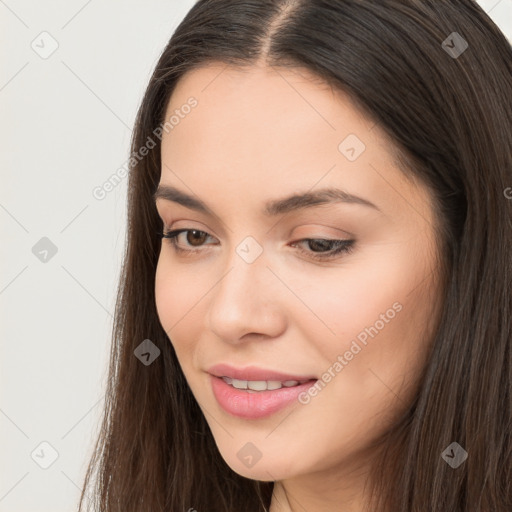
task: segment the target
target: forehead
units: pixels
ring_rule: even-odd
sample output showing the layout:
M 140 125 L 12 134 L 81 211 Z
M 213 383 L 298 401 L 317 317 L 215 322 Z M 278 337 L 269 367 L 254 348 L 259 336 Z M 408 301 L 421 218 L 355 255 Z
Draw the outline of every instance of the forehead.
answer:
M 271 132 L 275 137 L 278 128 L 292 128 L 296 134 L 309 127 L 309 131 L 342 132 L 346 127 L 362 133 L 376 125 L 352 106 L 348 97 L 342 90 L 334 89 L 307 70 L 258 66 L 242 67 L 235 67 L 219 63 L 210 63 L 185 74 L 178 82 L 167 106 L 166 118 L 184 105 L 191 96 L 197 98 L 200 108 L 195 110 L 194 114 L 200 113 L 207 117 L 217 116 L 214 126 L 229 128 L 243 125 L 245 129 L 258 130 L 262 134 Z M 293 133 L 285 132 L 282 136 L 290 137 Z
M 397 211 L 402 205 L 398 196 L 409 196 L 415 192 L 405 181 L 394 160 L 391 142 L 374 122 L 357 109 L 343 91 L 335 90 L 305 70 L 261 67 L 234 68 L 223 63 L 213 63 L 188 72 L 178 82 L 166 110 L 166 119 L 179 114 L 179 120 L 168 133 L 164 132 L 162 143 L 162 182 L 179 183 L 176 176 L 201 196 L 205 197 L 221 187 L 230 192 L 231 201 L 236 201 L 236 196 L 250 193 L 265 197 L 279 196 L 281 191 L 328 186 L 337 186 L 370 199 L 386 208 L 379 198 L 389 201 L 388 207 Z M 361 152 L 357 159 L 351 161 L 343 151 L 347 140 Z M 182 109 L 192 97 L 198 102 L 193 109 Z
M 173 162 L 186 155 L 188 161 L 207 157 L 212 165 L 217 164 L 224 168 L 243 164 L 243 169 L 247 168 L 248 160 L 252 162 L 251 168 L 258 167 L 272 168 L 276 165 L 281 173 L 286 161 L 297 170 L 297 163 L 302 162 L 306 165 L 329 169 L 340 156 L 338 145 L 349 133 L 354 133 L 366 143 L 373 123 L 367 120 L 336 92 L 304 71 L 261 67 L 239 68 L 213 63 L 186 73 L 178 83 L 167 106 L 166 119 L 181 112 L 191 96 L 196 99 L 198 105 L 187 114 L 182 114 L 179 120 L 168 133 L 164 132 L 163 151 L 172 150 Z M 323 155 L 322 161 L 318 160 L 319 155 Z M 331 163 L 325 168 L 326 160 Z

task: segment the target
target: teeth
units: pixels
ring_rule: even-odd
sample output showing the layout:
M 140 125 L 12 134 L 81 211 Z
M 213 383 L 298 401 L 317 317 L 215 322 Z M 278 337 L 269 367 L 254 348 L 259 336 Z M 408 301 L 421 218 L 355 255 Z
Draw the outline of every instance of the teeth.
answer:
M 295 380 L 286 381 L 282 382 L 278 381 L 254 381 L 240 380 L 227 377 L 221 377 L 225 382 L 230 385 L 237 389 L 246 390 L 249 392 L 253 392 L 269 390 L 275 390 L 279 389 L 283 387 L 292 387 L 307 381 L 300 382 Z
M 282 386 L 281 382 L 277 381 L 267 381 L 266 384 L 266 389 L 271 390 L 273 390 L 280 389 Z

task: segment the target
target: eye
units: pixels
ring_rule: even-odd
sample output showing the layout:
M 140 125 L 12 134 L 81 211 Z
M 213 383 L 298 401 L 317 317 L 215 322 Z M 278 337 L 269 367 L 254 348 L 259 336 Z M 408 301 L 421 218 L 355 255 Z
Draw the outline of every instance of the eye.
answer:
M 200 247 L 205 237 L 210 236 L 205 232 L 200 230 L 183 228 L 183 229 L 172 230 L 170 231 L 165 231 L 161 234 L 162 238 L 170 239 L 169 241 L 176 252 L 181 254 L 188 253 L 195 253 L 199 251 L 196 249 L 185 249 L 178 244 L 178 239 L 179 235 L 183 233 L 187 233 L 187 236 L 185 238 L 187 242 L 192 241 L 191 247 Z
M 342 253 L 351 253 L 354 249 L 355 240 L 321 239 L 306 238 L 290 244 L 292 246 L 299 246 L 299 252 L 306 254 L 308 258 L 320 261 L 325 261 L 333 258 Z M 204 240 L 212 236 L 201 230 L 184 228 L 175 230 L 167 231 L 159 235 L 163 238 L 168 239 L 175 251 L 180 254 L 185 255 L 192 255 L 201 251 L 200 247 L 204 244 Z M 187 243 L 186 247 L 192 247 L 192 250 L 178 245 L 178 238 L 183 233 L 187 233 L 185 240 Z M 303 248 L 301 244 L 306 244 L 313 250 L 307 250 Z
M 321 261 L 332 259 L 339 254 L 344 253 L 351 253 L 354 249 L 355 240 L 322 239 L 314 239 L 308 238 L 293 243 L 292 246 L 298 244 L 308 244 L 310 247 L 323 249 L 328 248 L 328 250 L 318 252 L 314 249 L 313 251 L 308 251 L 302 248 L 299 249 L 299 251 L 306 254 L 313 259 Z

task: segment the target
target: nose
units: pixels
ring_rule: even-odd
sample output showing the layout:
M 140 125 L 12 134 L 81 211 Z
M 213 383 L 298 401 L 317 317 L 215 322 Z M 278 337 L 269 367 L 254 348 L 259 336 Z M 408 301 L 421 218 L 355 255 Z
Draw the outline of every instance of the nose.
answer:
M 286 315 L 283 301 L 286 300 L 285 287 L 268 267 L 264 252 L 254 261 L 249 263 L 235 253 L 230 259 L 226 272 L 211 292 L 208 314 L 208 325 L 212 332 L 221 339 L 228 343 L 237 344 L 251 339 L 255 336 L 259 338 L 263 336 L 270 338 L 278 337 L 286 328 Z

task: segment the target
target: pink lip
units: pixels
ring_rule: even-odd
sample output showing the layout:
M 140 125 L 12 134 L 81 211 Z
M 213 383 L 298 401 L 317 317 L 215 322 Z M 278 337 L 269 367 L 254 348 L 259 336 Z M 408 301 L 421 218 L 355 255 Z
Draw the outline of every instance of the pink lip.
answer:
M 217 401 L 225 411 L 234 416 L 247 419 L 255 419 L 264 417 L 274 413 L 284 408 L 293 402 L 298 400 L 298 396 L 302 393 L 307 391 L 317 380 L 311 380 L 300 385 L 276 390 L 270 390 L 251 393 L 243 390 L 239 390 L 226 383 L 222 378 L 210 375 L 210 379 L 213 392 Z M 259 379 L 262 380 L 275 380 L 273 379 Z M 297 380 L 299 379 L 287 379 L 285 380 Z
M 266 369 L 254 366 L 250 366 L 243 368 L 236 368 L 227 364 L 218 364 L 209 368 L 207 372 L 216 377 L 227 377 L 234 378 L 238 380 L 265 381 L 278 381 L 282 382 L 291 380 L 302 381 L 317 380 L 317 377 L 310 375 L 294 375 Z

